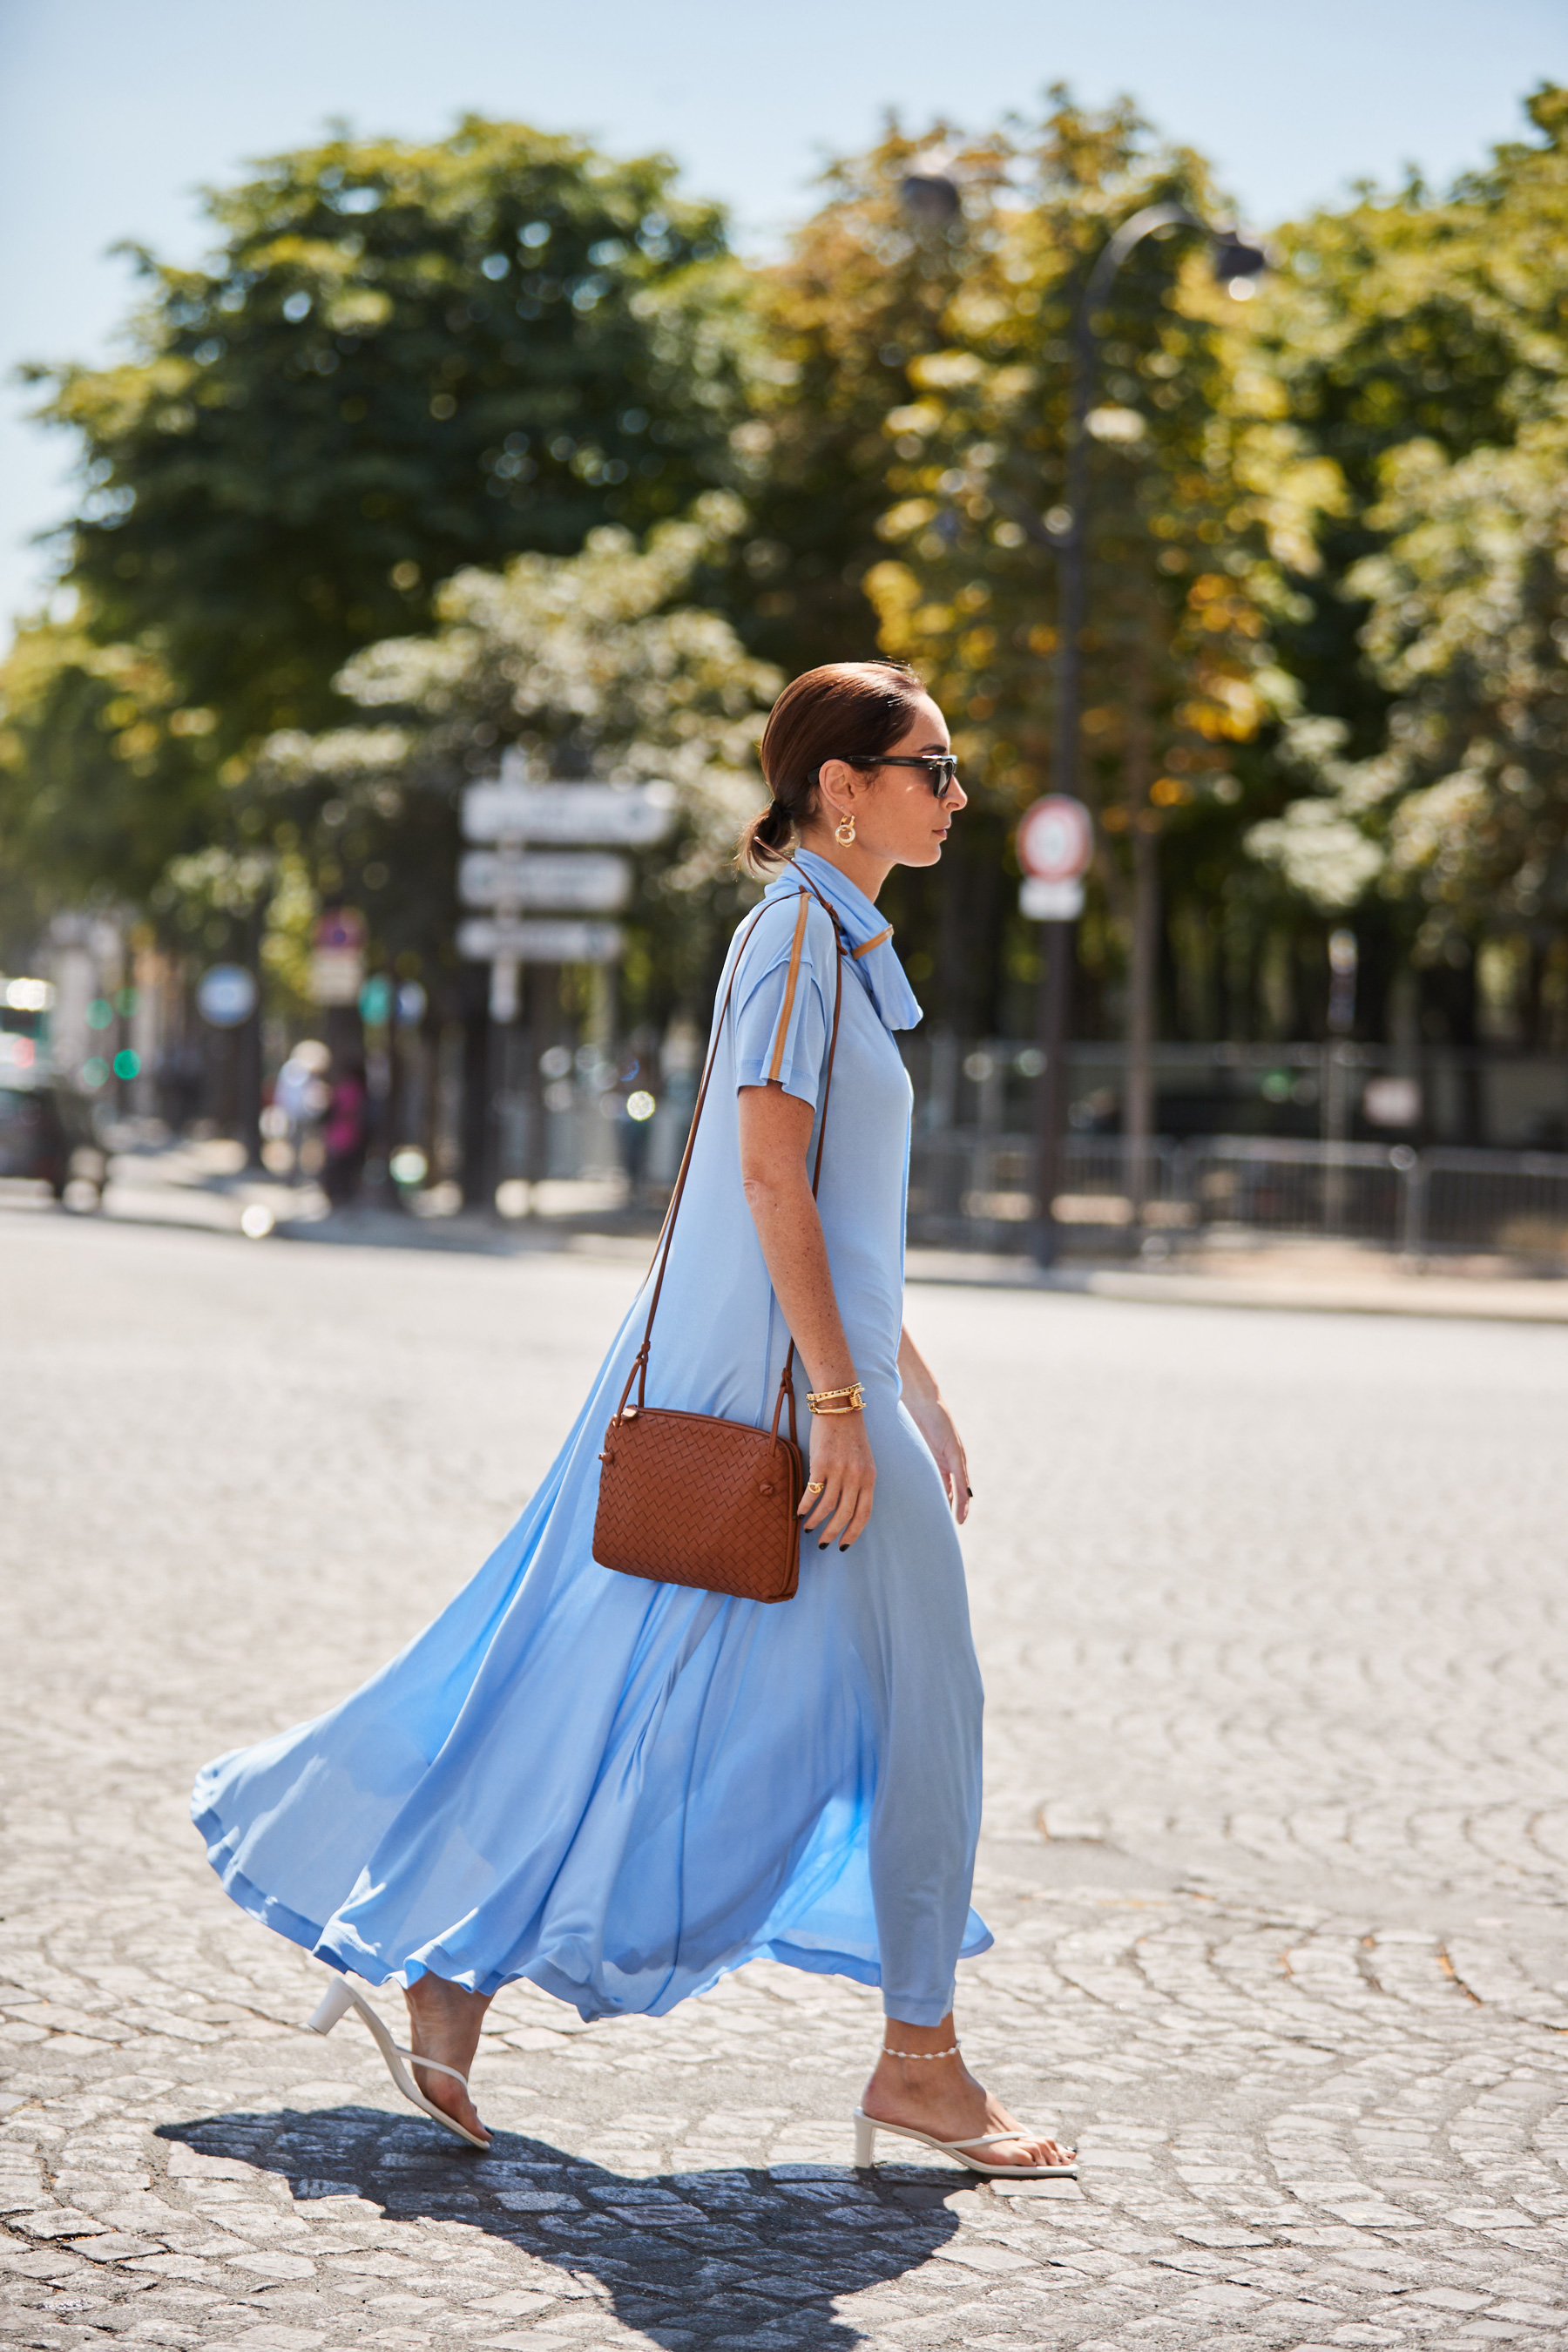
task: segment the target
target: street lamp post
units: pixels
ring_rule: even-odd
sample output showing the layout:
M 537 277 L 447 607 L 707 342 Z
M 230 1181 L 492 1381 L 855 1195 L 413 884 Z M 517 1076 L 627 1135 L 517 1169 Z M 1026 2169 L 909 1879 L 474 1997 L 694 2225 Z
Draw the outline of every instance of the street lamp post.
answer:
M 1146 237 L 1185 227 L 1207 236 L 1213 245 L 1215 277 L 1234 293 L 1252 292 L 1252 282 L 1267 265 L 1265 250 L 1232 227 L 1215 227 L 1176 203 L 1146 205 L 1124 223 L 1099 254 L 1086 284 L 1074 320 L 1072 391 L 1066 447 L 1064 524 L 1050 536 L 1059 562 L 1058 674 L 1053 790 L 1078 798 L 1081 764 L 1081 640 L 1087 617 L 1089 530 L 1089 420 L 1098 375 L 1099 341 L 1094 324 L 1125 261 Z M 1049 922 L 1040 979 L 1038 1031 L 1046 1055 L 1037 1108 L 1037 1258 L 1045 1266 L 1054 1263 L 1060 1247 L 1052 1209 L 1069 1092 L 1066 1066 L 1070 1030 L 1074 921 Z M 1137 1006 L 1131 1021 L 1135 1040 L 1152 1034 L 1148 1006 Z M 1135 858 L 1135 884 L 1154 885 L 1153 856 Z M 1152 984 L 1152 959 L 1140 955 L 1138 978 L 1145 988 Z
M 1146 237 L 1184 227 L 1211 241 L 1215 278 L 1235 295 L 1249 294 L 1268 260 L 1265 250 L 1233 226 L 1215 226 L 1177 203 L 1144 206 L 1121 226 L 1099 254 L 1087 280 L 1074 320 L 1072 383 L 1065 465 L 1065 519 L 1058 529 L 1026 510 L 1016 517 L 1030 535 L 1052 548 L 1059 565 L 1058 631 L 1052 789 L 1057 795 L 1077 799 L 1081 762 L 1081 656 L 1088 597 L 1089 471 L 1088 424 L 1098 374 L 1099 343 L 1094 324 L 1125 261 Z M 1052 1265 L 1060 1247 L 1052 1210 L 1068 1105 L 1067 1058 L 1070 1040 L 1076 918 L 1047 919 L 1037 1022 L 1043 1060 L 1036 1102 L 1036 1254 L 1039 1264 Z M 903 207 L 918 227 L 946 229 L 962 213 L 962 194 L 956 173 L 944 156 L 930 152 L 913 159 L 900 185 Z M 1153 860 L 1145 856 L 1139 871 L 1152 873 Z M 1134 1024 L 1142 1034 L 1150 1025 L 1146 1019 Z

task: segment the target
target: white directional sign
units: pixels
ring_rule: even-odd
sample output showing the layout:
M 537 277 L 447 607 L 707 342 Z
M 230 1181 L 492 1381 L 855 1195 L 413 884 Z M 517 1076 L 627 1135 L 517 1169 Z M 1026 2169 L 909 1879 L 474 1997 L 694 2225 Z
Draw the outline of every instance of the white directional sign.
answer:
M 1020 911 L 1027 919 L 1042 921 L 1072 921 L 1081 915 L 1085 901 L 1084 885 L 1080 879 L 1044 880 L 1031 875 L 1023 879 L 1020 888 Z
M 464 906 L 584 913 L 613 913 L 626 907 L 631 891 L 632 869 L 626 858 L 607 852 L 582 851 L 527 852 L 505 848 L 470 850 L 460 858 L 458 892 Z
M 470 918 L 458 925 L 457 941 L 458 954 L 468 961 L 553 963 L 603 963 L 617 961 L 624 951 L 625 937 L 620 925 L 599 921 L 503 918 Z
M 471 784 L 463 794 L 463 832 L 468 841 L 614 845 L 634 848 L 656 844 L 672 829 L 676 815 L 675 793 L 668 783 L 568 783 L 521 782 L 514 775 Z

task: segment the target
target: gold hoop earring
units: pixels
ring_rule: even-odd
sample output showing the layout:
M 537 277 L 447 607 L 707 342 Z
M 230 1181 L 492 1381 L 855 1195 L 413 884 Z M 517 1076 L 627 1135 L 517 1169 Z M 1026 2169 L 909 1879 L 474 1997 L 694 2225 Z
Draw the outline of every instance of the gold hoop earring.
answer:
M 856 838 L 855 820 L 852 814 L 847 814 L 840 822 L 835 832 L 835 837 L 839 845 L 847 847 L 853 845 Z

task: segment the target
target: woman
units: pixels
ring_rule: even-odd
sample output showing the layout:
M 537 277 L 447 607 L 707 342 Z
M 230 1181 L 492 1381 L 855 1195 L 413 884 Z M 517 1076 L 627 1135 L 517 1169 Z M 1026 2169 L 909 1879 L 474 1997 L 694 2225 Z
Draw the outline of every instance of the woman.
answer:
M 214 1764 L 198 1779 L 193 1811 L 226 1889 L 241 1906 L 342 1972 L 313 2021 L 324 2032 L 353 2005 L 371 2026 L 405 2095 L 479 2147 L 488 2140 L 466 2084 L 489 1998 L 521 1977 L 573 2003 L 584 2017 L 666 2011 L 755 1955 L 881 1986 L 888 2032 L 856 2117 L 856 2161 L 872 2162 L 879 2130 L 928 2139 L 977 2171 L 1070 2169 L 1070 2157 L 1020 2127 L 963 2066 L 952 2016 L 956 1960 L 992 1941 L 968 1904 L 980 1806 L 981 1696 L 953 1521 L 969 1508 L 965 1454 L 933 1379 L 901 1327 L 902 1246 L 910 1095 L 892 1034 L 921 1017 L 873 901 L 893 865 L 931 866 L 963 800 L 942 717 L 911 674 L 892 664 L 834 664 L 795 681 L 773 708 L 761 746 L 772 799 L 742 841 L 743 862 L 772 879 L 731 948 L 712 1041 L 713 1077 L 669 1251 L 648 1402 L 762 1424 L 794 1336 L 800 1402 L 814 1395 L 799 1592 L 776 1607 L 611 1573 L 591 1557 L 600 1445 L 642 1335 L 634 1307 L 563 1450 L 522 1517 L 477 1577 L 398 1659 L 330 1716 Z M 405 1989 L 414 2047 L 400 2054 L 347 1973 Z M 818 1196 L 808 1177 L 837 992 L 840 1011 Z

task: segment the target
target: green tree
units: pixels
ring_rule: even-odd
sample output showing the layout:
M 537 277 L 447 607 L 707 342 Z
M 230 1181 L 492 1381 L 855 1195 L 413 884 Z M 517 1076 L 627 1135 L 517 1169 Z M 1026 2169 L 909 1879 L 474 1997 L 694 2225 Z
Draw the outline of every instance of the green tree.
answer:
M 332 715 L 331 678 L 354 647 L 425 619 L 435 585 L 466 563 L 498 561 L 525 546 L 570 552 L 602 521 L 641 530 L 725 477 L 742 372 L 743 300 L 716 208 L 678 199 L 667 159 L 611 163 L 574 140 L 470 118 L 447 140 L 426 146 L 341 138 L 272 160 L 250 181 L 208 197 L 218 252 L 208 267 L 181 271 L 137 254 L 146 287 L 132 357 L 118 367 L 35 369 L 52 388 L 43 415 L 81 436 L 84 489 L 67 567 L 100 642 L 153 643 L 185 703 L 215 714 L 208 749 L 215 766 L 279 725 L 319 726 Z
M 866 155 L 837 161 L 825 174 L 825 201 L 795 235 L 784 260 L 756 275 L 753 296 L 764 359 L 755 373 L 752 415 L 739 436 L 751 524 L 737 544 L 723 591 L 749 645 L 790 672 L 875 650 L 879 620 L 865 591 L 865 577 L 884 552 L 879 527 L 889 502 L 888 415 L 910 398 L 909 367 L 948 340 L 943 314 L 970 261 L 971 228 L 961 221 L 949 235 L 915 235 L 900 204 L 900 184 L 923 144 L 893 125 Z M 993 184 L 1004 159 L 1000 142 L 958 142 L 957 161 L 976 190 Z
M 151 646 L 98 643 L 81 625 L 41 622 L 21 630 L 0 667 L 0 864 L 13 882 L 26 877 L 33 909 L 111 892 L 131 903 L 144 898 L 171 856 L 189 845 L 204 822 L 205 787 L 203 755 L 213 723 L 211 712 L 186 706 L 166 666 Z
M 1052 784 L 1058 582 L 1053 538 L 1063 512 L 1072 323 L 1089 268 L 1118 225 L 1146 204 L 1174 199 L 1214 216 L 1217 206 L 1199 158 L 1155 144 L 1129 106 L 1087 114 L 1059 92 L 1049 118 L 1012 147 L 1007 205 L 979 184 L 931 345 L 907 363 L 910 395 L 885 416 L 889 503 L 879 521 L 885 556 L 866 576 L 887 648 L 916 662 L 947 709 L 973 802 L 936 943 L 939 1018 L 963 1028 L 1027 1017 L 1017 990 L 1033 980 L 1037 939 L 1005 898 L 1008 835 L 1025 803 Z M 1100 319 L 1101 377 L 1090 418 L 1092 520 L 1089 616 L 1084 655 L 1084 792 L 1102 813 L 1099 887 L 1083 931 L 1084 961 L 1101 991 L 1121 973 L 1131 908 L 1121 845 L 1139 827 L 1173 833 L 1165 860 L 1171 883 L 1216 919 L 1225 866 L 1256 772 L 1236 755 L 1257 737 L 1282 682 L 1268 662 L 1264 513 L 1248 483 L 1255 425 L 1235 394 L 1235 356 L 1203 254 L 1180 236 L 1136 247 Z
M 271 834 L 299 857 L 321 897 L 347 895 L 369 911 L 378 956 L 436 978 L 453 970 L 460 790 L 515 743 L 550 773 L 574 780 L 612 773 L 669 782 L 676 792 L 677 837 L 639 860 L 626 975 L 632 1013 L 662 1022 L 680 1004 L 695 1010 L 710 976 L 720 930 L 742 901 L 730 862 L 741 824 L 760 801 L 754 751 L 766 708 L 783 683 L 776 671 L 748 656 L 723 616 L 688 601 L 693 580 L 716 569 L 743 515 L 733 497 L 710 493 L 689 518 L 656 527 L 641 548 L 624 528 L 601 526 L 575 557 L 517 556 L 501 573 L 468 568 L 440 590 L 432 633 L 382 642 L 357 654 L 337 681 L 362 722 L 313 735 L 285 730 L 267 740 L 257 767 Z
M 1421 975 L 1428 1021 L 1457 1044 L 1476 1043 L 1478 952 L 1488 936 L 1513 942 L 1528 1029 L 1540 1036 L 1565 947 L 1561 749 L 1563 743 L 1561 420 L 1568 412 L 1568 288 L 1561 268 L 1562 224 L 1568 203 L 1568 89 L 1544 87 L 1527 104 L 1536 137 L 1499 147 L 1488 167 L 1437 197 L 1415 182 L 1390 197 L 1368 193 L 1344 213 L 1321 213 L 1280 236 L 1285 267 L 1259 306 L 1253 364 L 1269 376 L 1321 473 L 1308 561 L 1284 570 L 1291 604 L 1275 626 L 1279 657 L 1297 680 L 1303 715 L 1282 742 L 1285 763 L 1312 788 L 1251 835 L 1253 851 L 1311 908 L 1352 919 L 1386 974 L 1409 957 Z M 1374 1031 L 1385 1017 L 1375 995 L 1367 1011 Z
M 1347 583 L 1367 609 L 1361 635 L 1365 661 L 1389 701 L 1382 747 L 1362 761 L 1346 757 L 1342 721 L 1311 730 L 1303 747 L 1321 790 L 1255 835 L 1254 848 L 1325 906 L 1351 907 L 1373 882 L 1410 911 L 1418 961 L 1440 968 L 1489 935 L 1511 935 L 1527 946 L 1538 1010 L 1544 971 L 1568 944 L 1568 432 L 1558 424 L 1527 426 L 1511 448 L 1478 447 L 1453 463 L 1431 440 L 1411 441 L 1384 461 L 1384 496 L 1367 515 L 1385 544 L 1353 568 Z

